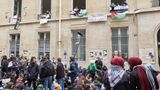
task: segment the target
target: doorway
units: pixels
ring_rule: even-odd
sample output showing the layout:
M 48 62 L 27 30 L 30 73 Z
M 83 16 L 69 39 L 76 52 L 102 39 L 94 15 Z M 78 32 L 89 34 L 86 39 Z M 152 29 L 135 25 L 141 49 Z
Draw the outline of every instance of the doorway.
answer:
M 158 63 L 160 67 L 160 29 L 157 34 L 157 40 L 158 52 Z

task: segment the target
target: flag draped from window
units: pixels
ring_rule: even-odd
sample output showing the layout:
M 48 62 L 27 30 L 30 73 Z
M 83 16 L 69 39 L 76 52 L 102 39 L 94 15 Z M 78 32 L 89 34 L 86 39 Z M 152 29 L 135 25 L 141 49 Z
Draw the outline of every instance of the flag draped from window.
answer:
M 126 17 L 126 13 L 117 13 L 113 11 L 111 14 L 112 18 L 115 19 L 119 19 L 117 20 L 124 19 Z
M 15 30 L 17 30 L 20 24 L 20 17 L 18 17 L 16 23 L 14 27 Z

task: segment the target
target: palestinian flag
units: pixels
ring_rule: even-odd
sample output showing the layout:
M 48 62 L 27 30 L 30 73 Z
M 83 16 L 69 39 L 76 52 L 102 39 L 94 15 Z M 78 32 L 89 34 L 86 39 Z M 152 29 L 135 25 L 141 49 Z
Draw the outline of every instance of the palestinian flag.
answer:
M 20 24 L 20 17 L 18 17 L 16 23 L 14 27 L 15 30 L 17 30 Z
M 113 11 L 112 13 L 111 11 L 111 15 L 113 19 L 117 19 L 120 20 L 125 18 L 126 17 L 126 13 L 117 13 Z

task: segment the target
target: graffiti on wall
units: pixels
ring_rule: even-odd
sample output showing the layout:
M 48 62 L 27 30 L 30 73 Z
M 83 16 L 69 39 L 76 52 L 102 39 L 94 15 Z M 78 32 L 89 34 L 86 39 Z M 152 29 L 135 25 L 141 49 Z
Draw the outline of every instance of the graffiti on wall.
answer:
M 139 50 L 139 55 L 140 57 L 143 61 L 143 63 L 155 63 L 155 57 L 154 48 L 144 48 Z
M 100 58 L 103 60 L 103 59 L 107 58 L 107 50 L 91 50 L 89 53 L 90 59 L 94 60 L 99 57 Z

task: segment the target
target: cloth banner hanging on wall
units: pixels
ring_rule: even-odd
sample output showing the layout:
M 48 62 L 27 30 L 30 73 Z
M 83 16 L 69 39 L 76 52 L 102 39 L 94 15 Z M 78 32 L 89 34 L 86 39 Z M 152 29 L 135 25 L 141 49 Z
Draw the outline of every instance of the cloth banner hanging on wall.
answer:
M 48 23 L 48 19 L 44 18 L 45 19 L 40 19 L 40 24 L 44 24 Z
M 95 14 L 97 15 L 92 15 L 88 17 L 88 22 L 98 22 L 107 21 L 107 14 Z

